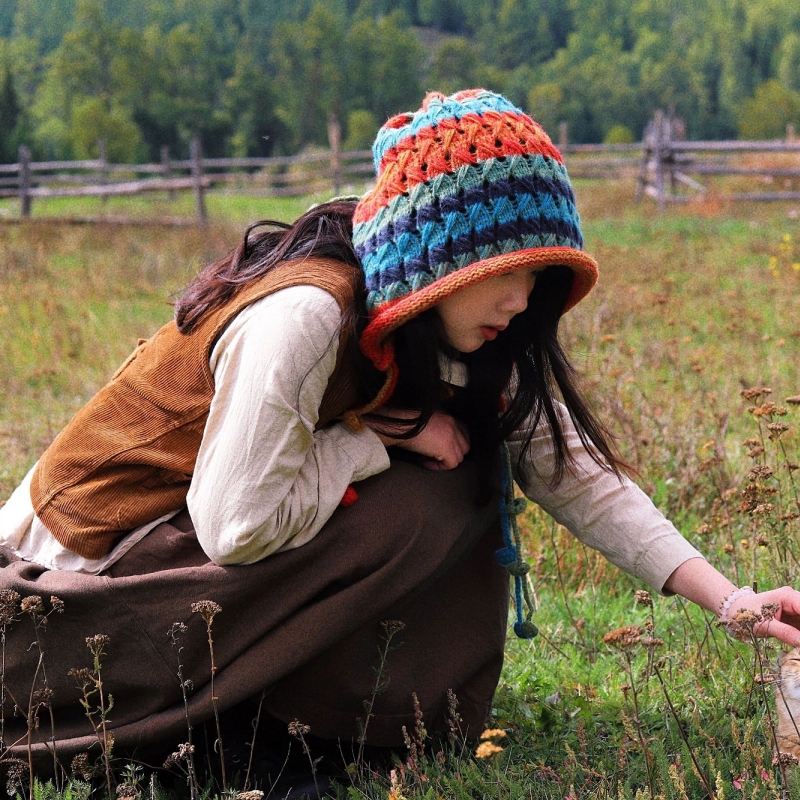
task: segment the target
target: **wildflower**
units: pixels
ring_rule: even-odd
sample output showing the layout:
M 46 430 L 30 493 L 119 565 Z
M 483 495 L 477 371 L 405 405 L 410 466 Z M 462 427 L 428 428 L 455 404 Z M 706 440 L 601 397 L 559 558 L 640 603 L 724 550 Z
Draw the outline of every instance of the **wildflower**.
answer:
M 103 653 L 103 649 L 110 641 L 110 636 L 103 634 L 98 634 L 86 638 L 86 644 L 91 653 L 96 657 L 100 657 Z
M 50 596 L 50 603 L 53 610 L 57 613 L 64 613 L 64 603 L 61 599 L 56 596 Z
M 486 740 L 496 738 L 503 738 L 506 736 L 506 732 L 501 729 L 487 729 L 480 735 L 481 740 Z
M 387 637 L 392 637 L 396 634 L 405 629 L 405 623 L 399 620 L 384 620 L 380 623 L 383 628 Z
M 291 736 L 300 737 L 310 733 L 311 727 L 300 722 L 300 721 L 296 719 L 288 724 L 288 731 Z
M 205 621 L 207 625 L 211 625 L 214 618 L 222 609 L 216 602 L 208 600 L 203 600 L 192 603 L 191 608 L 192 612 L 200 614 Z
M 494 755 L 503 751 L 503 748 L 489 741 L 483 741 L 478 746 L 475 752 L 476 757 L 482 759 L 487 759 Z

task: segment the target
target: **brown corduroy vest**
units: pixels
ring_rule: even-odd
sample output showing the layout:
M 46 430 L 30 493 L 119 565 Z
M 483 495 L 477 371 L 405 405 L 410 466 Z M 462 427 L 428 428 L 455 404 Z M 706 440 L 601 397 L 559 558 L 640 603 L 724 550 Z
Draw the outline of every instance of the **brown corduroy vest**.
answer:
M 361 288 L 361 271 L 342 263 L 325 258 L 281 263 L 264 277 L 243 289 L 224 305 L 206 314 L 187 335 L 181 334 L 173 321 L 162 327 L 153 337 L 140 344 L 103 389 L 82 408 L 43 454 L 34 472 L 30 493 L 36 514 L 63 546 L 86 558 L 101 558 L 126 532 L 184 505 L 214 391 L 208 356 L 219 335 L 236 314 L 251 303 L 282 288 L 298 285 L 313 285 L 329 291 L 345 313 Z M 352 332 L 347 327 L 341 331 L 336 366 L 320 406 L 318 429 L 356 405 L 357 395 Z

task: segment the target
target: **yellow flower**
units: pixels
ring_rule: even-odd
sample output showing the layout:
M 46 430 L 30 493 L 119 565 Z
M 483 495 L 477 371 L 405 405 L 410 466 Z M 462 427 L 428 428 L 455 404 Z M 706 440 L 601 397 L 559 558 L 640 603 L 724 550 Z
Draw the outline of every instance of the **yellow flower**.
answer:
M 477 748 L 475 754 L 477 758 L 485 759 L 503 751 L 503 748 L 489 741 L 483 741 Z
M 487 729 L 480 735 L 482 740 L 497 738 L 502 738 L 506 736 L 506 732 L 501 729 Z

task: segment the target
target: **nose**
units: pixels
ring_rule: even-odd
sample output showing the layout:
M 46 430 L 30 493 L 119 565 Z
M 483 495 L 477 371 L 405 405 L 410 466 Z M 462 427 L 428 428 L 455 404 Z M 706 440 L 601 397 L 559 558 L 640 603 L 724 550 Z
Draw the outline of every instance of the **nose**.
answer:
M 524 311 L 527 307 L 529 296 L 532 289 L 531 283 L 521 270 L 519 273 L 515 274 L 514 279 L 508 282 L 507 291 L 503 297 L 501 306 L 502 310 L 515 315 Z

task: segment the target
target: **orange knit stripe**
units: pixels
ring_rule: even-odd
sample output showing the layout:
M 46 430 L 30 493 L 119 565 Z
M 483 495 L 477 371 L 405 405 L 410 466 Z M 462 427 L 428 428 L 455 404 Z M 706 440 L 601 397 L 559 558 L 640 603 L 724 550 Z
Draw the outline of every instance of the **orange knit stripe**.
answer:
M 575 276 L 571 294 L 565 306 L 565 313 L 590 291 L 597 279 L 597 264 L 587 253 L 568 247 L 560 246 L 529 249 L 497 256 L 477 262 L 450 274 L 420 290 L 380 305 L 371 313 L 371 320 L 361 335 L 359 344 L 362 351 L 380 371 L 394 372 L 396 368 L 392 343 L 386 337 L 408 320 L 415 317 L 460 289 L 477 283 L 500 274 L 522 268 L 560 264 L 572 268 Z
M 380 165 L 379 176 L 375 189 L 356 209 L 353 223 L 361 223 L 371 218 L 394 197 L 407 192 L 415 186 L 442 174 L 454 172 L 462 166 L 505 156 L 540 154 L 564 163 L 560 153 L 540 126 L 528 117 L 506 112 L 488 111 L 482 115 L 468 114 L 459 120 L 452 118 L 441 121 L 437 126 L 423 129 L 415 136 L 401 140 L 396 147 L 387 150 Z

